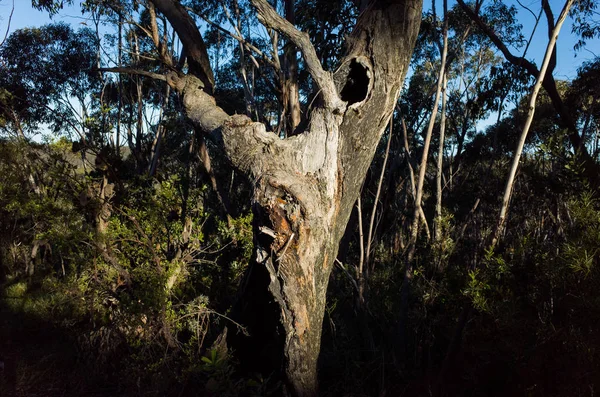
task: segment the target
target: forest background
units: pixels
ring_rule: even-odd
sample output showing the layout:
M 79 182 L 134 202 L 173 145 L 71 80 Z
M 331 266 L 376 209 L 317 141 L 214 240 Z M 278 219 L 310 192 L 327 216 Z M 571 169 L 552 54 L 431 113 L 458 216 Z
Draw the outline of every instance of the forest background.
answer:
M 257 216 L 257 179 L 249 178 L 225 150 L 186 115 L 184 95 L 168 82 L 168 71 L 190 72 L 190 58 L 171 23 L 156 1 L 97 0 L 64 5 L 59 1 L 1 1 L 0 9 L 0 357 L 5 364 L 0 381 L 0 391 L 9 395 L 246 395 L 315 394 L 316 386 L 303 390 L 291 369 L 295 359 L 273 340 L 288 338 L 285 320 L 246 305 L 248 290 L 267 302 L 279 299 L 257 291 L 251 272 L 267 234 L 278 244 L 276 264 L 295 249 L 296 228 L 279 241 L 281 228 L 272 218 L 267 228 Z M 600 14 L 594 1 L 573 1 L 555 51 L 544 57 L 564 4 L 559 1 L 510 2 L 479 0 L 472 3 L 425 2 L 406 81 L 369 165 L 338 248 L 326 291 L 317 353 L 320 395 L 464 395 L 593 396 L 600 387 L 600 204 L 597 197 L 600 178 Z M 201 32 L 214 78 L 213 98 L 226 113 L 245 115 L 282 141 L 304 134 L 322 101 L 319 83 L 295 42 L 272 27 L 264 28 L 251 1 L 197 1 L 181 1 Z M 285 0 L 269 3 L 288 23 L 309 34 L 318 60 L 325 70 L 342 71 L 345 45 L 366 6 L 360 1 Z M 368 99 L 344 93 L 358 69 L 350 69 L 338 92 L 346 102 L 360 104 Z M 545 59 L 548 67 L 538 98 L 531 106 L 530 97 Z M 535 111 L 527 135 L 522 132 L 533 107 Z M 516 158 L 516 180 L 507 183 Z M 293 211 L 284 205 L 283 223 Z M 520 137 L 525 138 L 522 154 L 517 150 Z

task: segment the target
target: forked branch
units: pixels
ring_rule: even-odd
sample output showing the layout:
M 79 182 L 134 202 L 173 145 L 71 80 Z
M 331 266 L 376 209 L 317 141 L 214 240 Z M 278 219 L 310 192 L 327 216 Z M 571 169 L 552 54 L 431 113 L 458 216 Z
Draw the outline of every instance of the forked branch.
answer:
M 311 42 L 308 34 L 297 29 L 289 22 L 281 16 L 270 6 L 266 0 L 251 0 L 258 12 L 258 18 L 265 26 L 278 31 L 285 35 L 299 48 L 303 55 L 308 70 L 321 92 L 326 107 L 339 110 L 343 109 L 343 103 L 337 92 L 332 76 L 322 68 L 314 47 Z

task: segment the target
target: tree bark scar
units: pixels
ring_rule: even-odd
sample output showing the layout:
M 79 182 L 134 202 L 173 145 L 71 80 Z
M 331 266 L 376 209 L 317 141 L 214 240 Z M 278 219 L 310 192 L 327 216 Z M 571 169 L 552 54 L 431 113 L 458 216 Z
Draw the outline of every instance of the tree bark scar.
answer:
M 252 120 L 245 115 L 234 115 L 230 117 L 230 118 L 225 124 L 230 128 L 242 128 L 247 126 L 253 123 Z
M 327 270 L 330 265 L 329 264 L 329 252 L 325 252 L 322 268 Z
M 273 204 L 272 202 L 269 209 L 269 218 L 276 233 L 276 238 L 272 247 L 274 252 L 279 252 L 285 245 L 292 234 L 291 227 L 286 217 L 286 213 L 284 207 L 285 201 L 278 197 Z

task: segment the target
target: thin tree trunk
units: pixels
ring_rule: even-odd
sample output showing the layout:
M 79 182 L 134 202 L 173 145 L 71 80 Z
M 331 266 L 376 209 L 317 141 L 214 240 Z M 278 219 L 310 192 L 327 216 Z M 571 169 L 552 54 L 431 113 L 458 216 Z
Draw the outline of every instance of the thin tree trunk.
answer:
M 285 46 L 284 53 L 284 57 L 285 61 L 283 71 L 285 75 L 284 90 L 284 96 L 287 102 L 286 105 L 288 112 L 288 134 L 292 133 L 300 123 L 301 119 L 301 112 L 299 98 L 298 69 L 297 51 L 296 46 L 290 42 Z M 285 18 L 293 25 L 295 25 L 295 0 L 285 0 Z
M 242 79 L 246 109 L 246 115 L 251 118 L 253 117 L 253 113 L 256 109 L 254 98 L 248 76 L 248 64 L 246 58 L 246 51 L 243 43 L 239 40 L 240 60 L 240 72 Z M 242 23 L 238 4 L 236 0 L 233 3 L 236 20 L 234 21 L 231 17 L 227 8 L 224 4 L 223 7 L 231 25 L 232 25 L 235 30 L 238 37 L 243 37 L 242 32 Z
M 444 41 L 439 72 L 437 82 L 437 87 L 435 95 L 434 104 L 425 138 L 424 146 L 419 171 L 419 175 L 416 187 L 416 193 L 412 223 L 410 229 L 410 238 L 408 244 L 408 250 L 404 274 L 404 278 L 401 289 L 401 297 L 399 321 L 400 333 L 399 349 L 404 349 L 406 343 L 405 332 L 408 310 L 409 291 L 413 275 L 413 262 L 416 249 L 416 244 L 418 235 L 421 203 L 423 195 L 423 187 L 427 165 L 430 142 L 437 114 L 438 106 L 444 79 L 448 44 L 447 39 L 447 34 L 444 34 Z M 447 29 L 447 23 L 444 28 Z
M 438 154 L 437 162 L 436 183 L 436 200 L 434 220 L 434 242 L 437 254 L 435 260 L 436 271 L 441 271 L 443 268 L 443 262 L 446 248 L 442 242 L 442 210 L 443 188 L 442 184 L 443 172 L 443 164 L 445 140 L 446 116 L 447 94 L 446 96 L 447 84 L 447 74 L 445 72 L 442 90 L 442 103 L 440 127 Z M 446 15 L 446 6 L 444 9 L 444 15 Z M 443 34 L 447 35 L 447 28 Z
M 358 288 L 358 297 L 360 303 L 364 302 L 364 264 L 365 260 L 364 239 L 364 230 L 362 216 L 362 204 L 361 195 L 359 195 L 356 206 L 357 210 L 358 217 L 359 237 L 359 263 L 356 269 L 356 276 Z
M 491 240 L 491 248 L 493 249 L 497 245 L 498 241 L 504 230 L 507 213 L 514 185 L 515 178 L 524 146 L 535 112 L 536 104 L 536 100 L 545 78 L 545 74 L 552 59 L 557 38 L 561 28 L 568 14 L 568 12 L 574 0 L 567 0 L 552 32 L 546 51 L 541 69 L 538 75 L 529 101 L 527 118 L 521 133 L 519 141 L 514 155 L 512 164 L 506 184 L 498 222 Z
M 540 89 L 553 53 L 554 48 L 558 35 L 572 5 L 575 0 L 567 0 L 552 32 L 550 38 L 545 54 L 543 64 L 537 78 L 530 97 L 528 117 L 524 125 L 517 147 L 509 175 L 507 179 L 503 200 L 497 225 L 492 235 L 491 242 L 488 249 L 493 250 L 501 239 L 516 174 L 521 154 L 533 117 L 535 110 L 536 99 Z M 465 303 L 458 321 L 441 370 L 438 379 L 436 390 L 439 396 L 441 394 L 441 387 L 448 370 L 452 364 L 456 355 L 470 314 L 473 308 L 473 302 L 470 300 Z
M 590 155 L 585 146 L 581 144 L 582 139 L 580 135 L 573 115 L 564 102 L 559 93 L 555 79 L 551 73 L 545 74 L 542 84 L 560 118 L 560 122 L 567 130 L 570 143 L 576 153 L 581 157 L 583 172 L 585 176 L 593 186 L 600 186 L 600 168 L 597 162 Z M 494 44 L 503 54 L 506 59 L 514 65 L 523 69 L 532 76 L 537 78 L 540 73 L 535 64 L 524 57 L 515 56 L 492 29 L 481 18 L 477 13 L 477 11 L 473 11 L 463 0 L 456 1 L 466 14 L 475 22 Z M 549 41 L 553 40 L 551 36 L 554 30 L 549 27 Z M 555 62 L 551 62 L 549 69 L 552 73 Z
M 442 212 L 442 186 L 443 164 L 446 120 L 446 102 L 447 97 L 446 93 L 447 83 L 447 74 L 444 74 L 444 77 L 442 91 L 442 103 L 439 142 L 437 163 L 436 184 L 436 201 L 434 223 L 435 224 L 434 231 L 434 242 L 439 243 L 442 236 L 441 224 Z M 445 33 L 447 35 L 447 29 Z
M 404 147 L 409 170 L 410 192 L 414 203 L 416 200 L 416 187 L 414 173 L 414 169 L 411 158 L 410 154 L 410 150 L 408 142 L 408 134 L 404 118 L 401 118 L 401 122 L 403 131 Z M 430 239 L 430 233 L 425 215 L 423 211 L 421 206 L 419 204 L 419 214 L 421 218 L 421 221 L 426 232 L 427 238 Z
M 209 177 L 213 191 L 214 191 L 221 206 L 229 224 L 231 224 L 232 218 L 232 210 L 229 198 L 229 194 L 222 188 L 222 184 L 218 183 L 216 176 L 212 167 L 210 157 L 203 132 L 197 130 L 196 135 L 198 142 L 198 157 L 202 164 L 205 171 Z
M 364 246 L 364 230 L 363 223 L 361 193 L 358 197 L 356 206 L 357 211 L 359 234 L 359 247 L 360 251 L 359 258 L 359 264 L 355 268 L 355 272 L 357 293 L 355 301 L 355 307 L 357 315 L 357 320 L 362 339 L 368 359 L 371 359 L 370 354 L 375 350 L 375 346 L 371 331 L 368 322 L 368 313 L 367 304 L 365 296 L 366 283 L 367 279 L 366 274 L 365 263 L 366 256 Z
M 365 257 L 365 261 L 367 265 L 367 269 L 372 272 L 374 266 L 371 260 L 371 245 L 373 241 L 374 237 L 375 231 L 374 223 L 380 196 L 387 163 L 393 135 L 393 113 L 389 125 L 389 131 L 388 140 L 378 183 L 377 189 L 371 214 L 368 232 L 367 241 L 367 245 Z
M 164 115 L 168 107 L 171 87 L 168 85 L 166 85 L 165 92 L 165 96 L 161 107 L 160 112 L 156 135 L 153 143 L 151 152 L 152 156 L 148 173 L 149 176 L 153 176 L 155 174 L 160 156 L 160 152 L 162 141 L 164 137 L 165 133 L 165 128 L 163 124 Z
M 118 158 L 120 158 L 120 145 L 122 113 L 123 101 L 123 89 L 122 76 L 123 75 L 119 74 L 118 79 L 118 93 L 119 99 L 118 98 L 117 120 L 116 133 L 115 146 L 115 152 Z M 118 67 L 122 67 L 122 32 L 123 18 L 121 14 L 119 14 L 118 31 Z

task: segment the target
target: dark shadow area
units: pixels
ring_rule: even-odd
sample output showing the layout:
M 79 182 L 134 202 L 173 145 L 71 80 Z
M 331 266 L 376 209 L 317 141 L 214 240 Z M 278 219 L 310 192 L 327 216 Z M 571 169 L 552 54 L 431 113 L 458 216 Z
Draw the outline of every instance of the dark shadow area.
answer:
M 344 86 L 340 94 L 342 100 L 348 102 L 348 106 L 362 101 L 366 98 L 369 88 L 369 83 L 368 70 L 361 64 L 355 60 L 352 60 L 350 64 L 349 72 Z
M 73 335 L 51 323 L 20 313 L 12 311 L 7 305 L 5 300 L 0 300 L 0 357 L 4 363 L 4 370 L 0 372 L 0 396 L 12 397 L 21 396 L 111 396 L 119 394 L 119 389 L 97 374 L 82 359 Z

